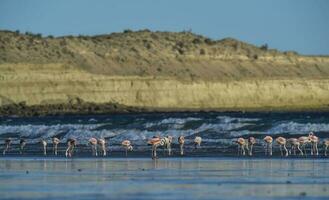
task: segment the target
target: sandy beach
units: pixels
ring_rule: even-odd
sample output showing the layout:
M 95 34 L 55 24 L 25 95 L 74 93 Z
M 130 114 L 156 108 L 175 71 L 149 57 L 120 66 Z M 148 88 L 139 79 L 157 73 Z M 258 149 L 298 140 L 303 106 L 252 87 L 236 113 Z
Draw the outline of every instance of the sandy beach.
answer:
M 99 198 L 106 199 L 234 199 L 242 198 L 247 199 L 329 199 L 329 175 L 328 171 L 329 159 L 268 159 L 260 158 L 254 159 L 242 158 L 173 158 L 161 159 L 154 161 L 148 158 L 108 158 L 104 159 L 98 158 L 79 158 L 69 159 L 61 158 L 57 159 L 36 157 L 28 158 L 7 157 L 0 160 L 0 193 L 1 199 L 95 199 Z

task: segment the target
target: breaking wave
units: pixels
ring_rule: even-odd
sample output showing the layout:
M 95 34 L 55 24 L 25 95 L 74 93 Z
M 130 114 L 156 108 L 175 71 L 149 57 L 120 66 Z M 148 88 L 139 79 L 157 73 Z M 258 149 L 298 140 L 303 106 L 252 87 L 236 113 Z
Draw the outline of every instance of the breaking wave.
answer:
M 290 121 L 282 120 L 283 116 L 271 116 L 258 114 L 256 117 L 243 114 L 239 116 L 226 114 L 224 115 L 209 113 L 175 114 L 178 116 L 171 116 L 171 114 L 161 113 L 163 114 L 123 115 L 116 115 L 112 117 L 107 116 L 73 117 L 55 117 L 26 119 L 2 118 L 0 122 L 0 138 L 5 138 L 9 137 L 16 138 L 26 138 L 29 143 L 37 143 L 42 138 L 50 140 L 53 137 L 58 137 L 64 141 L 69 138 L 74 138 L 78 140 L 80 144 L 86 144 L 90 137 L 104 138 L 108 140 L 111 145 L 120 145 L 121 141 L 127 139 L 133 141 L 134 145 L 141 146 L 145 145 L 147 140 L 155 135 L 164 136 L 170 135 L 174 137 L 174 143 L 180 135 L 185 135 L 187 143 L 192 143 L 195 136 L 201 136 L 205 145 L 214 145 L 214 143 L 220 143 L 231 144 L 234 139 L 238 137 L 246 137 L 250 135 L 261 138 L 266 134 L 274 135 L 281 134 L 286 134 L 290 135 L 299 134 L 305 134 L 311 131 L 316 132 L 329 132 L 329 119 L 327 122 L 320 114 L 321 123 L 313 123 L 318 120 L 315 116 L 301 120 L 298 116 L 292 116 Z M 18 144 L 18 139 L 13 142 Z M 308 121 L 312 119 L 312 123 Z

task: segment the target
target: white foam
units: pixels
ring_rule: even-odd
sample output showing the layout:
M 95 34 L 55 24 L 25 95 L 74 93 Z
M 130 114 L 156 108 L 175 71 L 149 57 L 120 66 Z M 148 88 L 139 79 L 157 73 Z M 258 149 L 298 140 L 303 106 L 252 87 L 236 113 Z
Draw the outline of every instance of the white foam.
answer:
M 288 133 L 293 134 L 306 134 L 312 131 L 314 132 L 318 132 L 329 131 L 329 124 L 319 123 L 308 123 L 304 124 L 293 122 L 289 122 L 285 123 L 282 123 L 273 127 L 267 131 L 266 132 L 270 134 Z

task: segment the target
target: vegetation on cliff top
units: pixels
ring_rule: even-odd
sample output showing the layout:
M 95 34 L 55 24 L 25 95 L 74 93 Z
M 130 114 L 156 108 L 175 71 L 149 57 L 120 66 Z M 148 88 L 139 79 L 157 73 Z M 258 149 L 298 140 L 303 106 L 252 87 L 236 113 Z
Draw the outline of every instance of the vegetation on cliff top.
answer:
M 295 52 L 281 52 L 269 48 L 266 44 L 259 47 L 230 38 L 219 40 L 213 40 L 187 31 L 179 32 L 152 32 L 146 29 L 139 31 L 126 30 L 122 33 L 114 33 L 106 35 L 88 36 L 70 36 L 58 37 L 48 36 L 44 37 L 40 34 L 12 32 L 8 31 L 0 31 L 0 63 L 22 63 L 37 64 L 60 63 L 81 68 L 93 73 L 123 76 L 164 76 L 169 77 L 213 80 L 268 77 L 306 77 L 310 76 L 317 77 L 329 74 L 327 64 L 299 61 L 300 56 Z

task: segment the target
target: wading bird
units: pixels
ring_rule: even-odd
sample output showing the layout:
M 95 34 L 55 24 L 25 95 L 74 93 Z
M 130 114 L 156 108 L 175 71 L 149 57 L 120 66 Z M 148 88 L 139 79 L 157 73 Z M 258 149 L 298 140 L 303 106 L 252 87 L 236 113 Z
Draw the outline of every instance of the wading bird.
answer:
M 102 152 L 103 156 L 106 156 L 107 152 L 106 151 L 106 140 L 102 138 L 98 140 L 98 143 Z
M 161 138 L 160 146 L 163 146 L 165 151 L 165 149 L 168 151 L 168 155 L 171 156 L 172 154 L 171 146 L 173 138 L 171 137 L 173 136 L 165 136 L 167 137 Z
M 88 144 L 91 145 L 92 155 L 93 156 L 97 156 L 98 155 L 97 150 L 97 143 L 98 145 L 97 139 L 92 137 L 92 139 L 91 137 L 88 141 Z
M 329 139 L 326 139 L 324 142 L 325 149 L 324 150 L 324 155 L 327 156 L 327 151 L 329 147 Z
M 311 142 L 309 137 L 305 136 L 302 136 L 298 138 L 298 140 L 300 144 L 300 147 L 303 151 L 304 149 L 304 155 L 307 156 L 306 148 L 307 147 L 305 146 Z
M 75 139 L 71 139 L 71 138 L 67 140 L 67 144 L 68 146 L 66 150 L 65 155 L 67 157 L 71 157 L 73 156 L 73 152 L 77 142 L 76 141 Z
M 61 141 L 57 138 L 55 137 L 53 138 L 52 139 L 53 147 L 53 151 L 54 155 L 57 155 L 58 153 L 58 145 L 60 142 Z
M 265 155 L 273 156 L 272 155 L 272 148 L 273 138 L 270 136 L 265 136 L 263 140 L 264 140 L 265 144 Z
M 163 145 L 164 143 L 164 139 L 162 142 L 160 138 L 161 137 L 156 136 L 154 137 L 148 141 L 148 144 L 152 146 L 152 159 L 156 159 L 157 157 L 157 149 L 158 147 Z
M 195 149 L 196 149 L 201 146 L 202 138 L 198 136 L 196 137 L 195 137 L 194 141 L 194 145 Z
M 246 151 L 245 152 L 245 147 L 248 151 L 248 145 L 247 141 L 243 138 L 238 138 L 236 141 L 236 142 L 238 145 L 238 154 L 239 156 L 241 152 L 242 155 L 245 155 Z
M 128 151 L 132 151 L 133 150 L 133 146 L 132 146 L 130 141 L 128 140 L 124 140 L 121 144 L 125 149 L 125 154 L 127 158 L 127 155 Z
M 311 143 L 311 155 L 319 155 L 318 151 L 318 147 L 319 139 L 317 136 L 315 136 L 313 132 L 310 132 L 309 135 L 309 139 Z
M 290 148 L 291 147 L 289 151 L 289 152 L 291 155 L 293 150 L 293 154 L 296 155 L 296 148 L 300 153 L 300 155 L 303 155 L 303 153 L 300 147 L 300 143 L 297 138 L 290 138 L 287 140 L 287 144 L 290 144 Z
M 275 140 L 278 145 L 279 145 L 280 149 L 281 156 L 283 156 L 283 153 L 282 146 L 285 151 L 285 155 L 287 158 L 288 154 L 288 151 L 286 147 L 286 143 L 287 143 L 286 139 L 282 137 L 277 137 L 279 138 L 275 138 L 277 139 Z
M 184 136 L 180 136 L 178 137 L 178 141 L 180 148 L 180 155 L 184 155 L 184 146 L 185 140 Z
M 20 139 L 20 154 L 23 154 L 24 150 L 24 148 L 26 145 L 26 140 L 24 139 Z
M 254 137 L 250 137 L 248 138 L 249 152 L 249 156 L 252 156 L 253 154 L 253 147 L 256 143 L 256 139 Z
M 43 149 L 43 153 L 46 157 L 47 153 L 47 141 L 45 139 L 41 139 L 40 142 L 42 145 Z
M 3 154 L 4 156 L 9 149 L 12 142 L 12 139 L 11 138 L 7 138 L 6 140 L 5 138 L 5 144 L 4 142 L 5 146 L 5 147 L 3 151 Z

